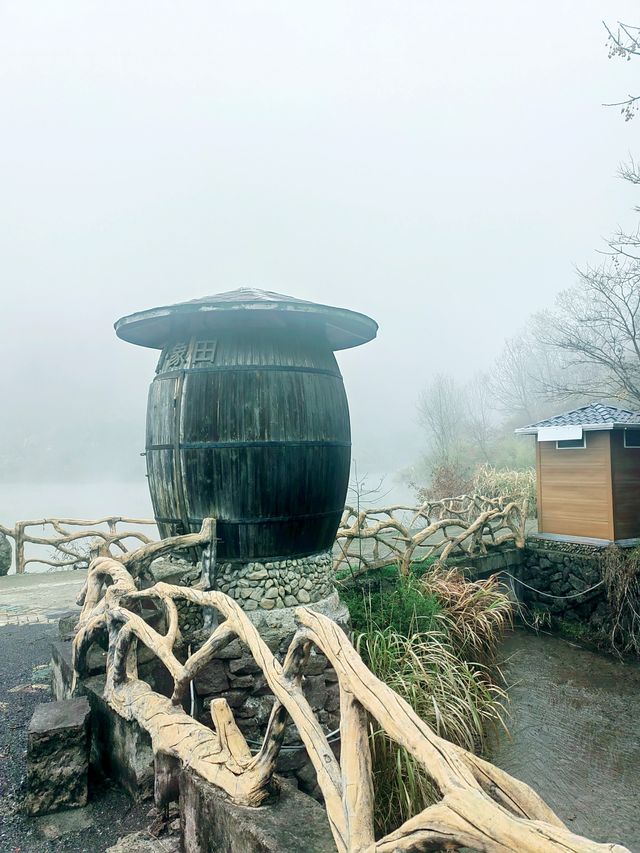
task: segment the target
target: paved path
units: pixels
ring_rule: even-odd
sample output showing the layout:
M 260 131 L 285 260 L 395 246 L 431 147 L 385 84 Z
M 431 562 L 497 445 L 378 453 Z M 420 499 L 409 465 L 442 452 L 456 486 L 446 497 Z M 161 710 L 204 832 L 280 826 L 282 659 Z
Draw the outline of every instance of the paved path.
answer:
M 63 612 L 79 609 L 75 602 L 85 580 L 87 571 L 66 571 L 4 576 L 0 578 L 0 628 L 9 625 L 25 625 L 35 623 L 55 623 Z

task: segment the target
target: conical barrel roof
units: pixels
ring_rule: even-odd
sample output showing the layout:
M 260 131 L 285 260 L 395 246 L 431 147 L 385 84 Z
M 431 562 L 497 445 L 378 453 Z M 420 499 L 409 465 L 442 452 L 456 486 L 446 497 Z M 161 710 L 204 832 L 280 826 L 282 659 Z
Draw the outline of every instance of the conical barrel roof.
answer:
M 115 324 L 116 334 L 122 339 L 138 345 L 161 349 L 171 340 L 196 334 L 215 333 L 216 329 L 227 328 L 233 324 L 250 325 L 256 328 L 301 329 L 323 334 L 331 350 L 341 350 L 357 346 L 375 338 L 378 327 L 376 322 L 369 317 L 358 312 L 311 302 L 273 292 L 250 288 L 238 289 L 167 306 L 149 309 L 120 318 Z

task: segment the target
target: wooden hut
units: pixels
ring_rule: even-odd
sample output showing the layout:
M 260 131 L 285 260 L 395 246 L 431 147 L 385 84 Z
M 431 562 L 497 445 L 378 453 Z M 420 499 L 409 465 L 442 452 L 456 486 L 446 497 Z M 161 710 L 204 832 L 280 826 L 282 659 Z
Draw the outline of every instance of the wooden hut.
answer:
M 551 539 L 623 543 L 640 538 L 640 413 L 610 405 L 596 402 L 515 430 L 516 434 L 531 434 L 536 436 L 536 458 L 538 501 L 538 531 L 540 536 Z
M 375 337 L 378 324 L 363 314 L 255 289 L 243 288 L 174 305 L 150 309 L 120 319 L 115 326 L 118 337 L 135 344 L 162 350 L 155 377 L 150 389 L 147 416 L 146 462 L 154 513 L 162 536 L 198 530 L 204 517 L 213 516 L 218 520 L 218 555 L 223 560 L 244 562 L 263 559 L 300 558 L 331 549 L 344 505 L 351 461 L 351 438 L 347 399 L 334 351 L 361 345 Z

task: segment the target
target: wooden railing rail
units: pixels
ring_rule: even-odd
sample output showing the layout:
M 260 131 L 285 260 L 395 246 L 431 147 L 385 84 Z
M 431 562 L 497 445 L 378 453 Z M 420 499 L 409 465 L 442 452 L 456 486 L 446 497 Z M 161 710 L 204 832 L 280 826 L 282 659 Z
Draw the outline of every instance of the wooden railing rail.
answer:
M 273 785 L 272 777 L 288 717 L 293 721 L 315 768 L 338 853 L 383 853 L 468 848 L 489 853 L 629 853 L 622 845 L 594 843 L 571 832 L 532 789 L 487 762 L 436 735 L 403 699 L 369 671 L 342 630 L 331 620 L 303 606 L 296 610 L 298 627 L 282 664 L 276 659 L 248 617 L 234 600 L 217 591 L 159 583 L 139 590 L 134 575 L 142 575 L 155 543 L 118 559 L 100 555 L 92 561 L 80 601 L 82 611 L 72 651 L 75 679 L 83 676 L 86 653 L 98 634 L 107 629 L 109 646 L 104 698 L 124 719 L 135 720 L 150 733 L 154 752 L 192 770 L 224 791 L 236 803 L 251 806 L 262 804 Z M 212 702 L 213 730 L 191 718 L 182 708 L 182 699 L 196 675 L 236 636 L 248 647 L 275 697 L 263 744 L 253 756 L 224 698 Z M 417 814 L 387 836 L 375 840 L 373 825 L 374 792 L 368 736 L 369 717 L 425 767 L 441 794 L 440 801 Z M 319 648 L 334 668 L 339 682 L 341 754 L 338 761 L 303 691 L 304 672 L 312 644 Z M 180 634 L 176 602 L 183 598 L 204 609 L 213 608 L 222 618 L 203 645 L 181 662 L 173 651 Z M 138 676 L 136 648 L 141 643 L 158 656 L 174 680 L 173 694 L 169 699 L 155 692 Z M 213 547 L 216 523 L 209 519 L 200 533 L 171 539 L 171 548 Z M 153 628 L 135 611 L 141 599 L 153 602 L 165 616 L 162 630 Z
M 393 562 L 397 563 L 406 575 L 412 562 L 421 562 L 433 557 L 443 562 L 450 556 L 473 556 L 485 553 L 492 547 L 511 542 L 517 547 L 524 547 L 528 507 L 526 500 L 519 503 L 506 498 L 491 498 L 480 495 L 464 495 L 437 501 L 428 501 L 416 506 L 399 504 L 380 508 L 363 508 L 345 507 L 336 536 L 334 552 L 334 567 L 336 571 L 347 568 L 355 575 Z M 120 530 L 117 525 L 156 525 L 153 519 L 108 516 L 94 520 L 59 518 L 47 518 L 18 522 L 11 528 L 0 525 L 0 532 L 14 540 L 16 572 L 22 574 L 31 562 L 59 568 L 89 564 L 89 546 L 81 555 L 73 544 L 98 540 L 108 549 L 113 546 L 123 553 L 128 552 L 124 541 L 131 539 L 143 544 L 152 542 L 149 537 L 134 529 Z M 48 556 L 25 556 L 25 545 L 49 546 L 55 554 Z M 53 533 L 37 535 L 30 529 L 51 526 Z M 107 525 L 107 530 L 97 529 L 101 525 Z M 73 527 L 86 529 L 72 531 Z
M 89 543 L 98 539 L 106 548 L 113 546 L 123 553 L 127 553 L 126 540 L 133 540 L 145 544 L 153 541 L 138 530 L 119 530 L 117 525 L 156 525 L 155 520 L 117 516 L 107 516 L 93 520 L 62 518 L 46 518 L 16 522 L 12 528 L 0 524 L 0 533 L 14 540 L 16 574 L 25 573 L 28 564 L 36 563 L 58 568 L 83 565 L 89 565 Z M 41 546 L 49 546 L 53 552 L 48 558 L 42 555 L 25 557 L 25 548 L 27 544 Z M 74 549 L 74 543 L 87 542 L 86 555 Z M 30 532 L 31 528 L 41 527 L 44 531 L 39 535 Z M 44 533 L 45 527 L 51 527 L 54 533 Z M 107 531 L 98 529 L 100 525 L 107 525 Z M 67 528 L 80 527 L 86 529 L 74 531 Z M 60 559 L 55 558 L 56 552 L 61 555 Z
M 520 503 L 504 498 L 491 498 L 480 495 L 462 495 L 457 497 L 434 501 L 427 501 L 417 506 L 399 504 L 380 508 L 357 508 L 346 506 L 336 535 L 335 570 L 349 568 L 354 575 L 395 562 L 403 574 L 408 574 L 411 564 L 425 561 L 433 557 L 443 562 L 450 556 L 470 557 L 486 553 L 492 547 L 511 542 L 517 547 L 524 548 L 528 506 L 526 499 Z

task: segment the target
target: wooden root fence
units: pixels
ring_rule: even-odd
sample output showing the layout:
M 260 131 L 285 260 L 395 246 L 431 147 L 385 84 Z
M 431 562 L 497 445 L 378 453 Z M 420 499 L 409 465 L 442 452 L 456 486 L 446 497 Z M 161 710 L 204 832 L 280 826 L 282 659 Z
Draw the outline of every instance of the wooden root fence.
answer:
M 84 519 L 48 518 L 16 522 L 11 529 L 0 524 L 0 533 L 14 540 L 15 564 L 16 574 L 23 574 L 29 564 L 43 564 L 55 569 L 86 568 L 90 560 L 90 551 L 96 543 L 107 548 L 113 547 L 124 553 L 128 552 L 127 540 L 132 540 L 138 544 L 148 544 L 153 540 L 136 529 L 119 529 L 118 525 L 156 525 L 155 520 L 114 516 L 110 516 L 91 520 Z M 25 545 L 45 546 L 49 549 L 48 555 L 26 556 Z M 35 528 L 40 528 L 39 534 L 31 531 Z M 74 530 L 70 528 L 84 528 Z M 106 530 L 100 528 L 106 526 Z
M 211 548 L 215 540 L 215 521 L 207 520 L 200 532 L 144 546 L 119 558 L 103 555 L 93 558 L 80 600 L 82 611 L 72 651 L 75 679 L 83 676 L 87 649 L 106 630 L 108 637 L 105 701 L 123 718 L 135 721 L 149 732 L 155 754 L 189 767 L 240 805 L 259 806 L 272 789 L 272 777 L 288 717 L 294 722 L 315 769 L 338 853 L 384 853 L 467 848 L 488 853 L 628 853 L 622 845 L 594 843 L 571 832 L 531 788 L 489 763 L 436 735 L 403 699 L 370 672 L 342 630 L 333 621 L 304 606 L 296 610 L 298 628 L 282 664 L 275 658 L 251 621 L 235 601 L 218 591 L 158 583 L 142 590 L 140 581 L 151 558 L 171 551 L 198 546 Z M 224 697 L 211 703 L 212 729 L 196 721 L 183 710 L 182 702 L 194 678 L 233 639 L 239 638 L 248 648 L 270 687 L 274 701 L 263 744 L 253 755 Z M 368 735 L 370 718 L 424 766 L 441 794 L 441 799 L 401 825 L 396 831 L 376 840 L 373 827 L 374 791 Z M 305 666 L 312 646 L 318 647 L 334 667 L 340 687 L 340 760 L 336 757 L 303 691 Z M 177 603 L 182 598 L 222 618 L 203 644 L 182 662 L 174 652 L 180 638 Z M 137 648 L 141 643 L 165 665 L 174 682 L 171 698 L 156 693 L 138 675 Z M 141 602 L 162 616 L 156 630 L 139 613 Z
M 408 574 L 412 563 L 426 562 L 432 558 L 442 563 L 449 557 L 471 557 L 486 553 L 490 548 L 512 542 L 515 547 L 524 547 L 528 507 L 528 501 L 517 502 L 505 497 L 491 498 L 480 495 L 464 495 L 435 501 L 427 501 L 418 506 L 397 505 L 381 508 L 356 508 L 346 505 L 336 537 L 335 569 L 349 569 L 352 574 L 358 574 L 396 562 L 402 573 Z
M 490 548 L 512 542 L 515 547 L 524 547 L 528 510 L 527 501 L 517 502 L 503 497 L 491 498 L 480 495 L 464 495 L 437 501 L 427 501 L 418 506 L 400 505 L 378 508 L 363 508 L 345 507 L 336 536 L 334 551 L 334 567 L 336 571 L 348 569 L 353 576 L 391 563 L 398 564 L 403 574 L 408 574 L 411 564 L 423 562 L 433 558 L 443 562 L 449 557 L 471 557 L 486 553 Z M 16 573 L 23 573 L 29 564 L 37 563 L 60 569 L 88 567 L 91 548 L 99 545 L 107 549 L 127 553 L 127 539 L 145 545 L 152 540 L 134 527 L 156 525 L 154 520 L 113 516 L 93 520 L 49 518 L 17 522 L 11 529 L 0 524 L 0 532 L 14 540 Z M 50 546 L 49 556 L 25 556 L 25 545 Z M 130 529 L 120 529 L 118 525 L 131 525 Z

